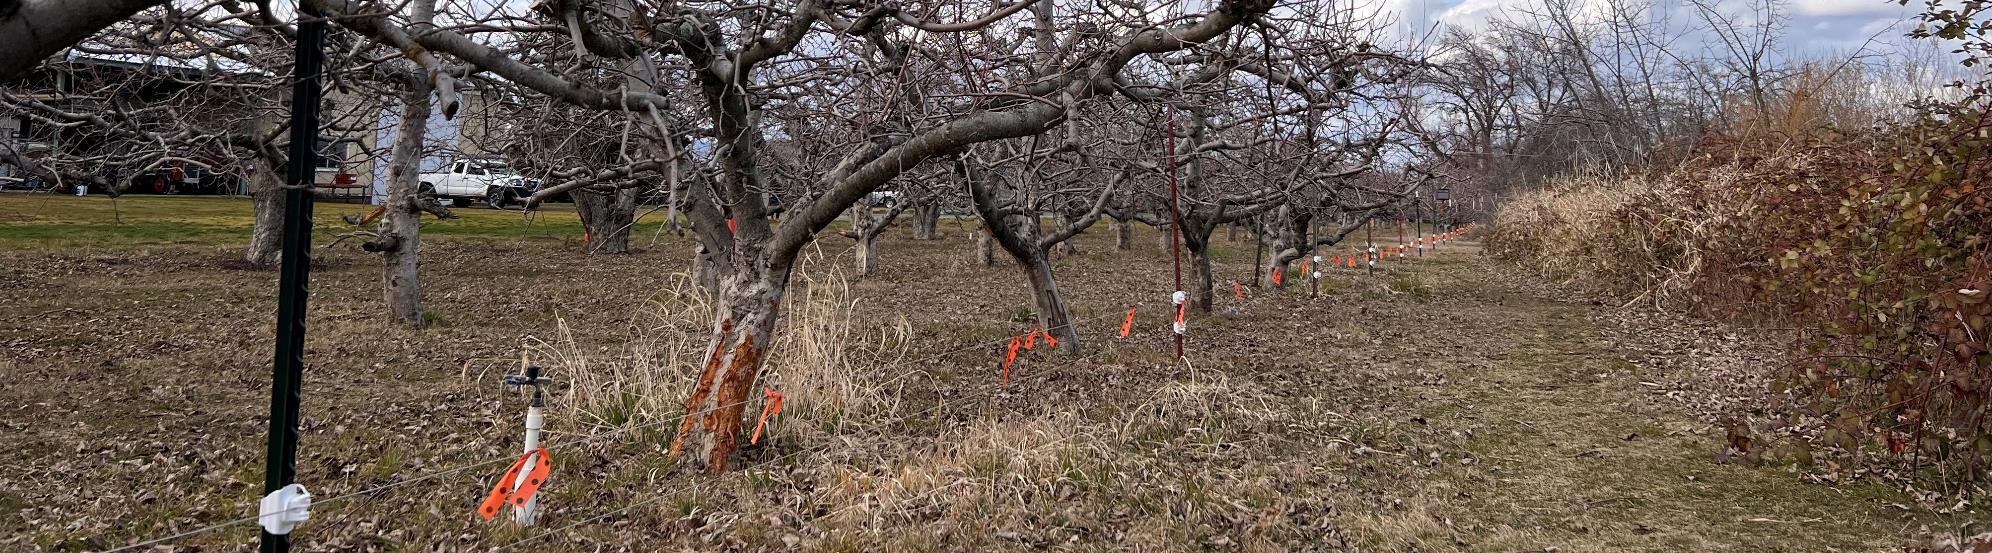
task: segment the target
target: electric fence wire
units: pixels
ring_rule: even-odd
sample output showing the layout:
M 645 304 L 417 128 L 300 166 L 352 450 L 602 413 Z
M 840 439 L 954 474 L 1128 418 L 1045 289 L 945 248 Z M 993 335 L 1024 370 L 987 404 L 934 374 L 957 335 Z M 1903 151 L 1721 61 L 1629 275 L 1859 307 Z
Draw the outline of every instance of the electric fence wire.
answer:
M 498 457 L 445 469 L 365 489 L 314 500 L 312 507 L 332 505 L 358 497 L 375 495 L 417 483 L 516 460 L 519 456 L 506 454 Z M 717 405 L 674 419 L 663 419 L 603 432 L 588 434 L 549 444 L 546 449 L 569 448 L 593 443 L 632 432 L 707 414 L 718 410 L 751 403 L 754 399 L 750 398 L 737 402 Z M 257 521 L 261 515 L 253 515 L 220 522 L 164 537 L 149 539 L 108 550 L 104 553 L 119 553 L 177 541 L 181 539 Z M 977 343 L 915 359 L 897 361 L 880 368 L 885 370 L 932 361 L 957 354 L 999 345 L 1010 341 L 1013 337 L 1006 337 Z M 916 371 L 906 371 L 880 385 L 889 386 L 911 376 Z M 1090 319 L 1068 323 L 1068 327 L 1108 319 L 1115 315 L 1104 315 Z

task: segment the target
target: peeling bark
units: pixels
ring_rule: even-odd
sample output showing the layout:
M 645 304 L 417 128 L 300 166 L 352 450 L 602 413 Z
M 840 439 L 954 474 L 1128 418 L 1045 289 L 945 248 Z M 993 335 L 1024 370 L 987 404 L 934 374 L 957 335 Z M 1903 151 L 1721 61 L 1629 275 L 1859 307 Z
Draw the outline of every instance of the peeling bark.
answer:
M 779 312 L 779 305 L 788 275 L 764 268 L 739 272 L 727 278 L 715 314 L 714 337 L 706 363 L 685 405 L 687 415 L 681 423 L 670 450 L 670 457 L 685 459 L 716 474 L 724 471 L 735 461 L 745 408 L 754 391 L 766 345 L 770 343 Z
M 1122 219 L 1114 219 L 1110 221 L 1110 226 L 1115 238 L 1115 248 L 1119 251 L 1126 251 L 1131 249 L 1131 233 L 1131 223 Z

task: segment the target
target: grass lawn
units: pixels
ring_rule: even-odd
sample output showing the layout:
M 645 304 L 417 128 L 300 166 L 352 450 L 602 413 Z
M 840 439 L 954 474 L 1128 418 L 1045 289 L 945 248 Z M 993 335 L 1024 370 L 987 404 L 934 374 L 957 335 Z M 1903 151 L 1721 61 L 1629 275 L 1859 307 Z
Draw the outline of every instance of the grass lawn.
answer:
M 43 194 L 0 193 L 0 249 L 70 249 L 115 250 L 123 247 L 169 245 L 234 245 L 246 241 L 252 222 L 252 206 L 248 198 L 209 196 L 74 196 Z M 442 241 L 471 239 L 476 240 L 579 241 L 583 229 L 570 204 L 552 204 L 530 215 L 519 211 L 490 209 L 480 205 L 452 210 L 460 217 L 449 221 L 425 217 L 424 238 Z M 374 208 L 366 204 L 318 202 L 314 213 L 315 243 L 323 244 L 340 234 L 361 230 L 340 220 L 342 215 L 364 216 Z M 662 223 L 661 211 L 639 222 L 633 235 L 639 244 Z

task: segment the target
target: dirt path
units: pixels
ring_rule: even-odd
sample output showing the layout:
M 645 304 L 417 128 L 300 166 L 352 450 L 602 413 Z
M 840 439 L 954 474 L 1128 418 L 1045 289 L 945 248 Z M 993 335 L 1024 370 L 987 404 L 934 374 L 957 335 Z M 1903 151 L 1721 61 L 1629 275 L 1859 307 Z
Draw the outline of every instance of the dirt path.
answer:
M 1671 377 L 1627 362 L 1625 353 L 1641 347 L 1608 339 L 1602 307 L 1576 299 L 1474 254 L 1442 257 L 1410 265 L 1402 280 L 1423 282 L 1432 288 L 1428 303 L 1389 301 L 1345 329 L 1367 327 L 1374 336 L 1437 335 L 1422 347 L 1387 339 L 1375 352 L 1385 396 L 1365 422 L 1383 428 L 1371 444 L 1375 475 L 1355 481 L 1356 487 L 1378 486 L 1377 512 L 1348 515 L 1344 524 L 1359 540 L 1384 550 L 1565 551 L 1862 551 L 1899 549 L 1927 518 L 1893 507 L 1900 495 L 1872 483 L 1834 487 L 1805 483 L 1792 468 L 1717 465 L 1712 460 L 1722 433 L 1656 391 L 1655 383 Z

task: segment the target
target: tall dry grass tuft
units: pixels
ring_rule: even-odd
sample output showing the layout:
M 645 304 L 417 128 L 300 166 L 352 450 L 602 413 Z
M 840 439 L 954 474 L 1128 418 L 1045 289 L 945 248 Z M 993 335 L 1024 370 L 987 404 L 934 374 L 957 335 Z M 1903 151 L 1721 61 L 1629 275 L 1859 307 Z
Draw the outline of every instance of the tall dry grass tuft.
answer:
M 709 333 L 714 309 L 710 296 L 687 274 L 676 274 L 641 306 L 628 340 L 613 344 L 597 343 L 558 319 L 554 338 L 527 346 L 566 388 L 557 406 L 586 431 L 600 432 L 642 427 L 655 433 L 683 415 L 683 401 L 697 377 L 704 353 L 711 349 Z M 761 375 L 761 384 L 784 394 L 782 415 L 769 424 L 768 435 L 806 427 L 827 431 L 894 408 L 898 397 L 880 387 L 892 363 L 903 356 L 911 330 L 905 321 L 870 329 L 854 318 L 857 302 L 842 268 L 804 261 L 783 306 L 783 319 Z M 757 399 L 748 412 L 758 412 L 761 400 Z
M 554 338 L 527 346 L 565 389 L 556 406 L 582 427 L 602 432 L 646 425 L 659 426 L 682 415 L 682 400 L 696 377 L 713 308 L 708 294 L 700 290 L 689 274 L 674 274 L 665 287 L 648 299 L 638 311 L 629 340 L 612 345 L 599 343 L 577 334 L 564 318 L 557 319 Z

